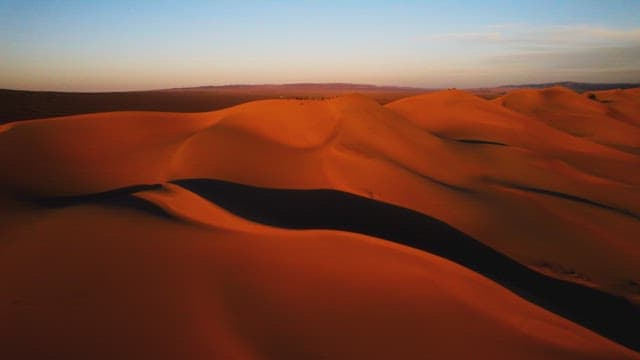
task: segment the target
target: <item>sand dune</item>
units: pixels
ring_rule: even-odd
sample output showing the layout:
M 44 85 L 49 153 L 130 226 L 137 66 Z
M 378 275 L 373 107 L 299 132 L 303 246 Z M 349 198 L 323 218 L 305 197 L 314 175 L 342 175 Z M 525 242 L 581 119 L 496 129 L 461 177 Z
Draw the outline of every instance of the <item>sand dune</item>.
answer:
M 615 117 L 610 107 L 597 101 L 593 101 L 568 89 L 560 87 L 555 87 L 541 90 L 525 90 L 513 91 L 502 97 L 494 100 L 506 107 L 544 122 L 556 128 L 576 136 L 584 138 L 609 146 L 636 154 L 640 153 L 640 129 Z M 630 92 L 636 91 L 632 89 L 623 91 Z
M 640 303 L 640 250 L 634 238 L 640 233 L 640 164 L 635 90 L 597 93 L 597 101 L 559 88 L 544 90 L 518 90 L 490 102 L 460 91 L 442 91 L 403 99 L 384 105 L 355 94 L 328 100 L 262 100 L 208 113 L 111 112 L 8 123 L 0 131 L 0 236 L 2 274 L 24 273 L 3 285 L 5 322 L 15 329 L 7 341 L 21 345 L 10 350 L 36 356 L 42 351 L 86 357 L 97 347 L 114 348 L 114 356 L 234 356 L 250 358 L 328 357 L 466 357 L 475 354 L 513 358 L 630 358 L 637 355 L 577 325 L 532 304 L 468 269 L 423 251 L 409 249 L 371 237 L 332 230 L 284 230 L 257 224 L 224 212 L 213 203 L 175 185 L 142 190 L 135 197 L 171 215 L 163 217 L 131 203 L 46 205 L 47 199 L 88 194 L 146 184 L 166 184 L 174 179 L 205 178 L 280 189 L 335 189 L 407 208 L 440 220 L 536 272 Z M 86 336 L 86 347 L 65 348 L 64 337 Z M 145 309 L 149 297 L 158 300 Z M 212 342 L 228 344 L 224 347 L 212 347 Z
M 35 210 L 39 218 L 34 222 L 32 212 L 22 212 L 14 221 L 15 226 L 5 232 L 12 241 L 3 244 L 1 274 L 11 274 L 2 280 L 3 328 L 1 353 L 10 358 L 39 358 L 53 355 L 59 358 L 315 358 L 466 357 L 471 356 L 525 358 L 634 358 L 634 353 L 531 304 L 469 270 L 432 255 L 365 236 L 333 231 L 293 231 L 260 226 L 232 215 L 179 187 L 170 185 L 160 190 L 146 190 L 137 194 L 187 222 L 173 221 L 124 207 L 86 204 L 60 208 L 54 211 Z
M 330 98 L 356 92 L 366 95 L 383 104 L 404 97 L 421 93 L 429 90 L 416 88 L 354 84 L 304 84 L 264 85 L 241 85 L 211 86 L 143 91 L 99 93 L 57 92 L 41 91 L 25 91 L 0 89 L 0 106 L 1 110 L 0 124 L 5 122 L 89 113 L 138 110 L 143 111 L 186 112 L 200 112 L 217 110 L 256 100 L 279 98 Z
M 635 89 L 619 90 L 610 90 L 593 92 L 586 94 L 587 97 L 592 94 L 595 96 L 595 100 L 605 104 L 610 110 L 611 115 L 620 120 L 625 121 L 635 126 L 640 126 L 640 119 L 638 115 L 640 112 L 640 88 L 633 88 Z

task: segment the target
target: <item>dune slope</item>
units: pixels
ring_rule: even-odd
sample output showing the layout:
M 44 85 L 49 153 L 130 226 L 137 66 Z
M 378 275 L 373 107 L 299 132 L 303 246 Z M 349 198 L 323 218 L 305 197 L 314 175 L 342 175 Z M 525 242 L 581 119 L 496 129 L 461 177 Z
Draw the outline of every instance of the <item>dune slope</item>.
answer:
M 158 333 L 151 331 L 139 344 L 129 343 L 126 348 L 150 352 L 149 345 L 173 320 L 185 331 L 176 350 L 210 354 L 202 334 L 214 334 L 230 344 L 223 354 L 241 357 L 286 357 L 283 341 L 268 338 L 267 334 L 277 333 L 273 319 L 268 320 L 269 295 L 282 306 L 277 313 L 292 322 L 278 336 L 299 330 L 309 308 L 287 315 L 285 310 L 315 298 L 319 315 L 352 297 L 372 312 L 376 296 L 346 286 L 364 281 L 364 273 L 390 269 L 380 290 L 404 280 L 393 278 L 395 262 L 379 246 L 413 254 L 418 250 L 389 245 L 384 240 L 330 230 L 278 230 L 234 217 L 197 195 L 168 185 L 152 186 L 190 178 L 218 179 L 243 184 L 280 189 L 334 189 L 406 208 L 442 221 L 510 259 L 544 275 L 640 303 L 640 248 L 634 238 L 640 233 L 640 157 L 637 156 L 633 105 L 620 105 L 628 100 L 618 95 L 616 107 L 555 88 L 548 94 L 523 95 L 516 92 L 490 102 L 456 90 L 406 98 L 383 106 L 358 94 L 329 100 L 261 100 L 209 113 L 114 112 L 8 123 L 0 131 L 0 253 L 9 259 L 1 275 L 28 270 L 25 277 L 8 283 L 7 296 L 24 293 L 55 305 L 49 309 L 50 326 L 57 326 L 61 309 L 77 303 L 65 298 L 57 303 L 55 282 L 77 282 L 68 286 L 89 289 L 103 300 L 92 299 L 84 314 L 100 309 L 128 313 L 141 305 L 143 293 L 132 290 L 138 283 L 114 284 L 126 270 L 110 268 L 119 263 L 124 269 L 145 268 L 152 273 L 137 278 L 141 283 L 152 280 L 148 293 L 161 297 L 163 290 L 171 294 L 148 310 L 155 312 L 202 298 L 197 292 L 210 273 L 190 268 L 202 263 L 236 269 L 257 260 L 254 279 L 245 269 L 240 280 L 250 292 L 240 296 L 236 285 L 225 282 L 224 289 L 215 293 L 227 299 L 212 298 L 210 309 L 201 303 L 183 319 L 158 316 Z M 605 354 L 634 355 L 571 322 L 551 314 L 573 336 L 563 338 L 600 340 L 564 340 L 551 347 L 542 330 L 535 328 L 518 340 L 505 334 L 500 344 L 484 339 L 480 329 L 494 326 L 480 319 L 477 327 L 465 328 L 463 317 L 453 319 L 441 337 L 435 336 L 432 353 L 436 355 L 469 356 L 456 347 L 443 346 L 444 339 L 461 330 L 487 344 L 478 346 L 488 355 L 520 357 L 522 349 L 538 355 L 606 358 Z M 390 299 L 389 307 L 397 310 L 379 315 L 393 323 L 389 348 L 399 352 L 405 341 L 411 354 L 424 353 L 412 331 L 398 332 L 400 302 L 415 304 L 406 307 L 407 320 L 414 313 L 425 322 L 434 312 L 425 312 L 432 295 L 418 279 L 425 275 L 414 268 L 402 291 L 409 291 Z M 330 275 L 335 270 L 315 246 L 323 246 L 331 261 L 351 261 L 360 270 L 339 271 L 344 278 L 343 297 L 332 299 L 326 284 L 295 290 L 305 292 L 300 303 L 294 301 L 297 295 L 276 279 L 287 266 L 302 268 L 294 273 L 298 282 Z M 31 311 L 22 311 L 22 299 L 4 299 L 9 323 L 26 328 L 15 337 L 50 345 L 44 331 L 30 339 L 28 332 L 36 324 Z M 132 186 L 141 192 L 112 203 L 76 204 L 55 203 L 61 196 L 83 196 Z M 523 305 L 513 312 L 527 319 L 535 311 L 550 314 L 459 265 L 448 264 L 475 278 L 461 288 L 493 284 L 498 294 L 507 294 Z M 314 341 L 324 338 L 323 348 L 333 348 L 336 356 L 363 355 L 366 352 L 341 353 L 344 339 L 326 338 L 327 333 L 306 334 L 314 340 L 301 340 L 290 355 L 315 353 Z M 60 272 L 43 274 L 37 262 L 58 253 Z M 115 329 L 120 325 L 106 317 L 98 319 L 111 332 L 102 340 L 119 341 Z M 195 247 L 233 243 L 237 248 L 196 254 Z M 443 273 L 438 281 L 458 288 L 461 278 L 432 268 L 426 272 Z M 353 307 L 338 312 L 366 328 L 373 324 L 355 321 L 364 315 Z M 153 282 L 166 275 L 177 286 L 192 286 L 179 296 L 177 288 Z M 353 351 L 365 351 L 365 344 L 382 338 L 367 332 Z M 136 331 L 144 334 L 148 315 L 140 315 L 140 327 L 121 337 L 128 342 Z M 213 324 L 201 319 L 193 323 L 197 312 L 226 320 Z M 336 318 L 313 318 L 313 323 L 327 321 L 320 329 L 337 327 Z M 180 271 L 159 270 L 159 263 L 177 261 Z M 491 319 L 492 295 L 478 303 Z M 262 256 L 291 257 L 278 267 Z M 70 276 L 85 265 L 94 269 L 93 275 Z M 149 253 L 148 263 L 136 265 L 135 254 Z M 179 285 L 194 270 L 200 282 Z M 257 301 L 266 302 L 258 313 L 245 312 Z M 82 256 L 84 246 L 94 246 L 95 258 Z M 230 272 L 215 269 L 211 278 L 222 279 Z M 93 228 L 105 229 L 105 235 L 88 236 Z M 424 252 L 414 256 L 449 262 Z M 445 296 L 434 302 L 434 309 L 450 301 Z M 444 306 L 442 315 L 462 311 Z M 249 326 L 251 316 L 265 320 Z M 425 324 L 409 325 L 425 333 Z M 160 239 L 156 250 L 147 241 Z M 420 293 L 413 303 L 408 294 Z M 119 293 L 109 298 L 109 288 Z M 183 257 L 172 259 L 175 250 Z
M 13 227 L 4 233 L 12 240 L 3 242 L 0 262 L 2 318 L 0 354 L 8 358 L 233 358 L 254 359 L 307 358 L 464 358 L 469 357 L 552 358 L 565 359 L 634 358 L 636 354 L 572 323 L 527 302 L 481 276 L 441 258 L 367 236 L 327 230 L 299 231 L 278 229 L 252 223 L 228 213 L 204 199 L 170 183 L 162 188 L 150 188 L 133 194 L 164 210 L 170 218 L 118 203 L 87 203 L 53 208 L 21 208 L 14 214 Z
M 183 178 L 212 178 L 265 187 L 305 189 L 327 188 L 345 191 L 413 209 L 443 221 L 528 266 L 563 279 L 584 283 L 638 301 L 640 294 L 637 288 L 640 252 L 633 235 L 640 233 L 640 191 L 640 157 L 574 137 L 475 97 L 471 105 L 465 104 L 468 94 L 444 92 L 409 99 L 383 107 L 365 97 L 351 96 L 325 101 L 274 100 L 254 102 L 212 113 L 188 114 L 130 112 L 107 113 L 11 123 L 0 137 L 0 147 L 17 150 L 0 152 L 1 189 L 14 197 L 55 196 L 91 193 L 137 184 L 160 183 Z M 440 114 L 466 107 L 471 115 L 480 112 L 473 107 L 488 106 L 488 115 L 470 116 L 463 134 L 455 133 L 464 127 L 463 118 L 446 122 L 452 129 L 435 129 Z M 439 108 L 429 96 L 453 99 Z M 488 140 L 508 146 L 481 143 Z
M 529 89 L 514 91 L 494 101 L 508 108 L 533 117 L 554 127 L 573 135 L 636 154 L 640 154 L 640 128 L 620 119 L 608 104 L 597 101 L 593 101 L 570 90 L 562 87 L 555 87 L 536 91 Z M 623 90 L 629 94 L 637 89 Z M 633 115 L 628 117 L 634 119 Z

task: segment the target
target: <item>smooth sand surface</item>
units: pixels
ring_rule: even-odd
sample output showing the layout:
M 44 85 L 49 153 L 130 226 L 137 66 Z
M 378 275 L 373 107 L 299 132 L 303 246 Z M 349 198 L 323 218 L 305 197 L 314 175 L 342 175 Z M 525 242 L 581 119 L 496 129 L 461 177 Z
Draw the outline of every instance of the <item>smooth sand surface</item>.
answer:
M 606 103 L 591 100 L 563 87 L 555 87 L 541 90 L 532 90 L 528 89 L 513 91 L 494 101 L 508 108 L 533 117 L 554 127 L 573 135 L 636 154 L 640 154 L 640 128 L 629 123 L 627 118 L 637 118 L 637 115 L 625 116 L 624 112 L 617 111 Z M 630 94 L 638 89 L 620 90 Z
M 252 359 L 315 358 L 519 358 L 596 359 L 635 358 L 634 353 L 572 323 L 527 302 L 494 283 L 462 267 L 432 255 L 370 237 L 335 231 L 292 231 L 261 226 L 236 217 L 180 187 L 169 184 L 162 189 L 143 191 L 135 195 L 158 205 L 174 216 L 173 220 L 122 207 L 80 205 L 45 211 L 38 209 L 18 209 L 4 238 L 0 259 L 2 319 L 1 354 L 7 358 L 229 358 Z
M 135 195 L 171 214 L 168 218 L 127 207 L 90 204 L 50 208 L 37 205 L 38 199 L 92 193 L 141 184 L 161 184 L 176 179 L 209 178 L 267 187 L 301 189 L 326 188 L 340 190 L 409 208 L 443 221 L 517 261 L 540 272 L 640 302 L 640 248 L 635 240 L 640 232 L 640 157 L 635 153 L 639 143 L 634 90 L 598 93 L 596 101 L 563 89 L 518 90 L 490 102 L 455 89 L 397 100 L 384 106 L 358 94 L 327 100 L 261 100 L 209 113 L 111 112 L 8 123 L 0 128 L 0 240 L 3 331 L 7 351 L 33 356 L 52 354 L 59 357 L 156 357 L 321 358 L 505 357 L 510 358 L 632 358 L 637 355 L 593 333 L 529 303 L 483 277 L 442 258 L 366 236 L 326 230 L 300 231 L 275 229 L 235 217 L 193 193 L 170 184 L 161 189 L 143 191 Z

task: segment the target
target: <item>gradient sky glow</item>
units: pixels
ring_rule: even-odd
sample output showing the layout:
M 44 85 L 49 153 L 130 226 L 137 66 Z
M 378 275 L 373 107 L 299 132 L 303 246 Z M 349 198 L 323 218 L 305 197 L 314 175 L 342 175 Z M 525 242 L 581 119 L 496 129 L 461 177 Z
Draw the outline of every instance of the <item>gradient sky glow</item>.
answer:
M 479 1 L 171 1 L 0 0 L 0 88 L 78 91 L 128 90 L 223 84 L 312 82 L 345 82 L 432 87 L 472 87 L 519 83 L 569 80 L 593 82 L 640 82 L 640 0 L 510 1 L 485 0 Z

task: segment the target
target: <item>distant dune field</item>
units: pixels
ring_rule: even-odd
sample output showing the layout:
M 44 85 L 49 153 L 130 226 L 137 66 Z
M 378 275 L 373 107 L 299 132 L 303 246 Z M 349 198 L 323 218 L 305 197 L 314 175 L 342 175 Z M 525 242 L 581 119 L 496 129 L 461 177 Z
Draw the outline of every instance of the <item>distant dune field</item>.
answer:
M 397 359 L 432 358 L 579 359 L 640 359 L 640 89 L 592 91 L 580 94 L 563 87 L 473 93 L 460 90 L 427 91 L 408 88 L 346 87 L 337 83 L 325 89 L 302 84 L 290 87 L 168 90 L 144 93 L 85 94 L 4 92 L 0 97 L 9 104 L 0 117 L 0 357 L 10 359 L 49 358 L 187 359 L 218 358 L 261 359 Z
M 202 112 L 222 109 L 251 101 L 278 98 L 294 98 L 317 99 L 336 97 L 356 92 L 370 97 L 383 104 L 404 97 L 422 93 L 430 90 L 407 87 L 392 87 L 350 84 L 286 84 L 284 85 L 242 85 L 212 86 L 144 91 L 115 92 L 107 93 L 85 93 L 61 92 L 6 90 L 0 89 L 0 123 L 21 120 L 90 113 L 133 110 L 175 112 Z

